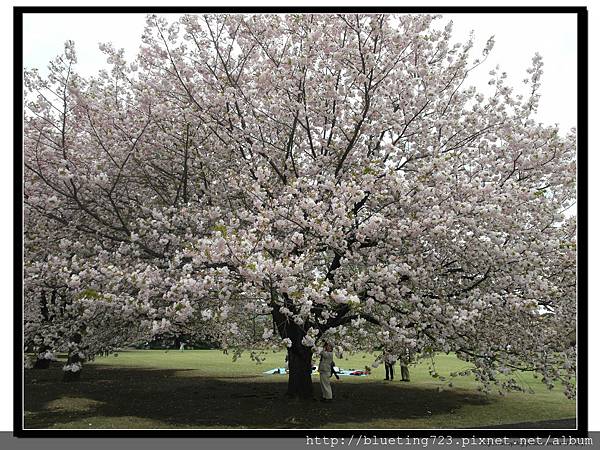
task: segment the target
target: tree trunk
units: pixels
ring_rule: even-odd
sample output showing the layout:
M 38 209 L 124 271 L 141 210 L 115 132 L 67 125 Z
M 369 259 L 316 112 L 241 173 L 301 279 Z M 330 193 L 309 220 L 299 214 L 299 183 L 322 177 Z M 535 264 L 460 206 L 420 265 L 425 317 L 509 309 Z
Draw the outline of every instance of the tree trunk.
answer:
M 37 349 L 36 350 L 36 360 L 33 366 L 33 369 L 48 369 L 50 365 L 50 359 L 40 358 L 39 355 L 44 353 L 49 349 L 47 345 L 42 345 Z
M 50 360 L 46 359 L 44 359 L 36 358 L 36 360 L 34 364 L 33 369 L 48 369 L 50 365 Z
M 293 397 L 297 397 L 305 399 L 312 398 L 313 394 L 311 359 L 312 354 L 311 349 L 305 347 L 300 344 L 301 349 L 297 350 L 293 346 L 288 349 L 289 378 L 288 383 L 287 395 Z
M 291 340 L 291 345 L 288 349 L 288 364 L 289 374 L 287 395 L 291 397 L 298 397 L 304 399 L 308 399 L 313 398 L 313 390 L 311 372 L 312 350 L 301 343 L 306 334 L 304 328 L 289 320 L 288 317 L 280 313 L 278 307 L 273 307 L 272 314 L 274 324 L 282 338 L 287 338 Z M 272 290 L 271 294 L 274 298 L 277 294 Z M 290 301 L 285 294 L 284 294 L 285 301 Z
M 81 365 L 83 364 L 83 360 L 80 356 L 80 352 L 79 345 L 82 341 L 82 337 L 80 333 L 75 333 L 71 338 L 71 343 L 70 343 L 72 347 L 69 352 L 67 360 L 67 365 L 72 365 L 77 364 L 80 366 L 79 370 L 74 371 L 68 370 L 63 371 L 63 381 L 66 382 L 78 381 L 80 379 L 81 371 Z

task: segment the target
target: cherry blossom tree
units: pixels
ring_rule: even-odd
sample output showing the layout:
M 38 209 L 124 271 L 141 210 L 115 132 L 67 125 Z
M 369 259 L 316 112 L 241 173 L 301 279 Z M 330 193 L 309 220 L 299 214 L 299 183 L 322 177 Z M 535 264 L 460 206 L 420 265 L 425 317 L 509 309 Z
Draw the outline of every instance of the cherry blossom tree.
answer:
M 35 70 L 26 72 L 28 97 L 25 127 L 25 301 L 32 313 L 31 330 L 44 351 L 67 345 L 78 356 L 70 367 L 106 348 L 147 336 L 178 332 L 210 337 L 238 354 L 247 348 L 258 361 L 262 351 L 287 347 L 290 371 L 288 395 L 311 396 L 310 360 L 328 340 L 341 352 L 382 349 L 396 357 L 407 352 L 451 352 L 474 365 L 473 372 L 485 388 L 521 389 L 512 374 L 523 370 L 536 372 L 550 388 L 560 382 L 568 396 L 573 396 L 576 352 L 569 339 L 576 325 L 576 219 L 563 214 L 575 202 L 576 136 L 534 121 L 544 63 L 536 54 L 525 80 L 529 95 L 516 94 L 499 67 L 489 73 L 495 92 L 487 97 L 468 85 L 468 77 L 492 52 L 493 37 L 476 58 L 472 42 L 451 44 L 452 23 L 439 27 L 440 17 L 424 15 L 360 14 L 187 15 L 171 25 L 160 17 L 148 16 L 139 54 L 132 63 L 109 44 L 102 45 L 109 67 L 94 77 L 77 76 L 73 43 L 52 63 L 49 77 L 42 79 Z M 44 322 L 37 303 L 55 291 L 78 317 L 58 311 L 55 326 Z

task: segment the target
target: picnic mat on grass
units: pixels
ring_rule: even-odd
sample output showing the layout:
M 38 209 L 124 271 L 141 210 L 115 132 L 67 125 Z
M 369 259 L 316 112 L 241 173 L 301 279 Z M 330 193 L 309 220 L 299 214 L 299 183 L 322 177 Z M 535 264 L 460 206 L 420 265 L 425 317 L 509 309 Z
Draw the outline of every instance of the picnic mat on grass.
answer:
M 337 367 L 333 367 L 339 376 L 365 376 L 370 375 L 363 370 L 353 369 L 341 369 Z M 277 375 L 278 374 L 287 374 L 285 366 L 278 368 L 274 368 L 267 371 L 263 372 L 263 374 Z M 310 375 L 317 375 L 319 374 L 318 370 L 314 369 Z

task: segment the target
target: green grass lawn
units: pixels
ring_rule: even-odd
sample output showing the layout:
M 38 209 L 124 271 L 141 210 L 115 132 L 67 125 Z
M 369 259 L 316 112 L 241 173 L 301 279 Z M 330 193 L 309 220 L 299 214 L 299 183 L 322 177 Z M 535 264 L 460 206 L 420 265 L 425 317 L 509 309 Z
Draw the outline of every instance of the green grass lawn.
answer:
M 144 350 L 120 352 L 117 356 L 101 357 L 84 367 L 81 380 L 73 383 L 61 383 L 61 364 L 57 363 L 47 370 L 25 370 L 25 428 L 351 428 L 465 428 L 571 418 L 575 417 L 576 410 L 575 401 L 567 400 L 560 390 L 549 390 L 529 374 L 520 375 L 523 385 L 531 388 L 534 393 L 510 393 L 505 396 L 480 393 L 473 377 L 456 377 L 451 389 L 443 382 L 430 376 L 427 361 L 411 367 L 411 383 L 384 381 L 384 368 L 378 366 L 369 377 L 342 377 L 339 381 L 332 378 L 334 402 L 330 404 L 313 401 L 288 400 L 285 396 L 287 375 L 262 375 L 266 370 L 283 365 L 284 353 L 269 354 L 265 363 L 258 365 L 246 355 L 237 361 L 217 350 L 177 351 Z M 450 355 L 438 355 L 436 359 L 436 370 L 441 375 L 468 368 L 467 364 Z M 366 354 L 335 360 L 339 367 L 360 369 L 374 360 Z M 315 397 L 319 397 L 318 377 L 313 377 Z M 400 371 L 396 364 L 397 378 Z

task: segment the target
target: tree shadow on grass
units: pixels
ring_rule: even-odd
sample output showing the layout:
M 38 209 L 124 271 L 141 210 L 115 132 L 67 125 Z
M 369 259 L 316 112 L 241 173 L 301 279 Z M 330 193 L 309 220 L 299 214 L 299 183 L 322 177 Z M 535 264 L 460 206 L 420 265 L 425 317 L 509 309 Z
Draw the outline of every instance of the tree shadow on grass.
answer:
M 181 428 L 317 428 L 333 423 L 371 423 L 376 420 L 395 421 L 406 419 L 421 419 L 449 413 L 468 404 L 485 405 L 488 401 L 485 396 L 467 392 L 425 389 L 402 383 L 387 384 L 382 382 L 350 383 L 341 382 L 334 385 L 335 402 L 326 404 L 316 401 L 303 401 L 287 399 L 285 393 L 287 377 L 266 376 L 209 378 L 201 375 L 194 376 L 193 370 L 172 370 L 92 366 L 86 367 L 79 382 L 65 383 L 60 381 L 60 368 L 55 366 L 46 370 L 27 370 L 25 376 L 25 428 L 49 428 L 54 427 L 87 428 L 87 419 L 102 417 L 108 425 L 103 426 L 119 428 L 140 427 L 139 423 L 151 423 L 150 427 Z M 314 382 L 314 394 L 317 399 L 320 393 L 318 383 Z M 133 418 L 134 422 L 130 424 L 123 417 Z

